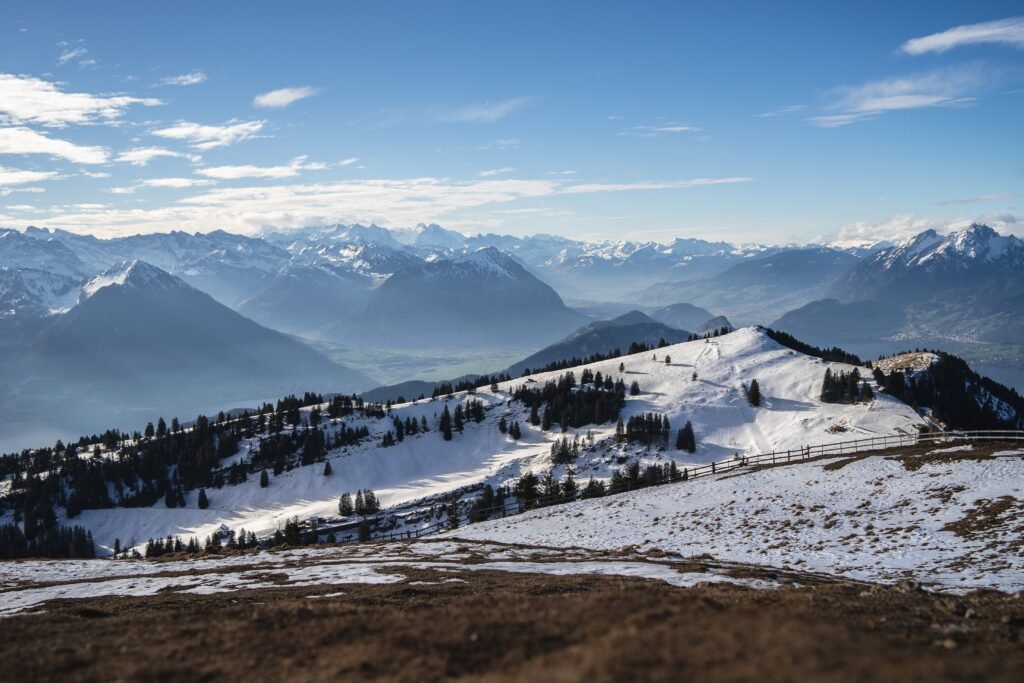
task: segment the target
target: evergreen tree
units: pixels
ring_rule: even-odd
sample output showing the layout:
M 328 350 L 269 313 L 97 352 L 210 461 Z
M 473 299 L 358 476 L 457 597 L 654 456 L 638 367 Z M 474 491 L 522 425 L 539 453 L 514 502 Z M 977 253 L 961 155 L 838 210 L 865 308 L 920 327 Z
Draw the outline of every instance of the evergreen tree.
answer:
M 341 496 L 339 503 L 339 514 L 342 516 L 347 517 L 352 515 L 354 511 L 352 499 L 351 495 L 347 492 Z
M 325 464 L 323 472 L 323 476 L 327 477 L 331 475 L 333 471 L 332 466 L 329 460 Z
M 198 505 L 199 509 L 207 509 L 209 506 L 209 501 L 206 493 L 205 488 L 201 488 L 199 492 L 198 499 Z
M 574 477 L 574 470 L 570 467 L 566 467 L 566 476 L 561 485 L 562 494 L 565 498 L 570 500 L 574 499 L 578 491 L 578 486 Z
M 748 400 L 751 406 L 758 407 L 761 403 L 761 397 L 759 385 L 756 379 L 753 379 L 748 389 L 747 394 Z
M 259 483 L 261 488 L 267 488 L 269 485 L 269 477 L 266 469 L 264 468 L 261 472 Z
M 505 416 L 502 416 L 499 421 L 498 428 L 500 433 L 505 434 L 508 432 L 508 427 Z
M 440 427 L 444 440 L 448 441 L 452 440 L 452 434 L 451 415 L 446 404 L 443 409 L 440 420 Z
M 683 428 L 680 429 L 677 434 L 676 445 L 677 450 L 693 453 L 696 449 L 696 444 L 694 431 L 691 422 L 687 421 Z

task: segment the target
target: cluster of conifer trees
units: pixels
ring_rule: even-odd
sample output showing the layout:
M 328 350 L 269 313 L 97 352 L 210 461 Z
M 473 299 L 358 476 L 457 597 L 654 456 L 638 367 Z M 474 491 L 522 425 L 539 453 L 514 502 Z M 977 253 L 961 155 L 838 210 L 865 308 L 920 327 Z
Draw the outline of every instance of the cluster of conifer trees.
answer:
M 876 382 L 887 393 L 913 406 L 930 408 L 934 417 L 954 429 L 971 430 L 982 429 L 1024 429 L 1024 400 L 1017 391 L 974 372 L 963 359 L 948 353 L 935 351 L 939 359 L 928 367 L 927 371 L 910 375 L 898 370 L 887 375 L 876 367 L 873 371 Z M 1007 411 L 999 406 L 998 402 L 1004 403 L 1013 410 Z
M 826 369 L 821 390 L 821 401 L 828 403 L 845 403 L 870 402 L 875 397 L 870 385 L 861 382 L 861 377 L 858 369 L 854 368 L 851 372 L 847 373 L 841 371 L 834 373 L 830 369 Z
M 261 487 L 269 485 L 268 468 L 277 476 L 287 469 L 322 461 L 327 449 L 357 443 L 370 435 L 366 426 L 352 428 L 342 423 L 331 435 L 319 428 L 322 417 L 319 407 L 313 408 L 303 420 L 300 408 L 324 402 L 321 395 L 309 392 L 302 396 L 288 395 L 274 405 L 265 404 L 255 413 L 244 412 L 230 417 L 222 412 L 213 418 L 200 414 L 188 428 L 174 418 L 169 424 L 162 418 L 131 435 L 113 429 L 68 445 L 58 441 L 55 446 L 0 456 L 0 476 L 10 476 L 11 485 L 0 501 L 0 508 L 13 509 L 15 526 L 20 524 L 25 546 L 40 552 L 50 549 L 55 507 L 64 506 L 69 517 L 74 518 L 83 510 L 114 507 L 147 507 L 161 501 L 169 508 L 186 505 L 186 491 L 200 489 L 198 505 L 209 504 L 205 489 L 245 482 L 250 474 L 259 471 Z M 334 396 L 327 404 L 327 414 L 338 417 L 355 413 L 378 417 L 385 415 L 384 407 L 353 396 Z M 240 440 L 258 438 L 260 446 L 247 457 L 224 468 L 221 459 L 237 453 Z M 7 534 L 13 548 L 21 545 L 13 531 Z
M 91 533 L 82 527 L 57 525 L 55 519 L 44 522 L 41 526 L 27 534 L 18 524 L 10 523 L 0 525 L 0 560 L 6 560 L 36 557 L 69 558 L 95 558 L 95 547 Z
M 513 400 L 518 401 L 530 409 L 530 423 L 548 430 L 554 425 L 559 425 L 563 431 L 571 427 L 577 428 L 589 424 L 601 424 L 617 419 L 625 400 L 626 387 L 622 380 L 614 381 L 609 374 L 599 385 L 595 374 L 592 382 L 578 386 L 575 374 L 569 371 L 537 388 L 523 383 L 512 392 Z
M 340 497 L 339 504 L 339 515 L 347 517 L 354 515 L 362 516 L 374 514 L 380 511 L 380 504 L 374 492 L 368 489 L 358 491 L 354 498 L 350 493 L 346 492 Z
M 656 446 L 667 447 L 669 442 L 671 427 L 668 417 L 658 413 L 648 413 L 630 416 L 624 426 L 621 419 L 617 422 L 615 438 L 617 442 L 641 443 L 648 446 Z

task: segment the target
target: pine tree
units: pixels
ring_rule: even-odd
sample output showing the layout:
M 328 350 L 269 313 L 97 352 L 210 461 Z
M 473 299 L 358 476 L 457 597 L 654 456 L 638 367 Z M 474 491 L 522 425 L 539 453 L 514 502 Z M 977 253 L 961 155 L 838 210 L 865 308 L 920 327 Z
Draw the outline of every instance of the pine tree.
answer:
M 683 428 L 680 429 L 677 434 L 676 445 L 677 450 L 693 453 L 696 449 L 696 444 L 694 431 L 691 422 L 687 421 Z
M 266 469 L 262 469 L 259 482 L 261 488 L 267 488 L 269 485 L 269 477 Z
M 354 507 L 355 514 L 362 516 L 366 513 L 365 502 L 363 492 L 362 490 L 358 490 L 355 500 Z
M 353 505 L 352 498 L 350 494 L 346 492 L 341 497 L 339 503 L 339 514 L 342 516 L 347 517 L 352 515 L 354 510 Z
M 620 362 L 618 369 L 619 373 L 622 374 L 625 372 L 625 367 L 624 362 Z
M 749 387 L 747 394 L 748 400 L 751 406 L 759 407 L 761 403 L 761 397 L 759 385 L 756 379 L 753 379 Z
M 333 471 L 332 466 L 329 460 L 325 464 L 323 472 L 323 476 L 327 477 L 331 475 Z
M 464 428 L 464 413 L 463 409 L 461 405 L 456 405 L 455 412 L 454 410 L 453 426 L 456 431 L 461 433 Z
M 502 416 L 499 421 L 498 428 L 500 433 L 505 434 L 508 432 L 508 427 L 505 416 Z
M 452 440 L 452 434 L 451 415 L 446 404 L 443 409 L 440 420 L 440 427 L 444 440 L 448 441 Z
M 634 380 L 630 387 L 630 395 L 635 396 L 639 395 L 641 393 L 640 388 L 638 381 Z
M 201 488 L 199 492 L 198 499 L 198 505 L 199 509 L 207 509 L 209 506 L 209 501 L 205 492 L 205 488 Z

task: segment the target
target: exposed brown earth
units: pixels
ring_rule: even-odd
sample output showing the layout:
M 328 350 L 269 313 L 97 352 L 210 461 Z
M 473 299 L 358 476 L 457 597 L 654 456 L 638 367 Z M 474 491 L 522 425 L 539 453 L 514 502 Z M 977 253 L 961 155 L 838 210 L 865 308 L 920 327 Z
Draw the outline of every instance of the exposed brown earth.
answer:
M 407 583 L 251 590 L 203 596 L 169 592 L 146 598 L 99 598 L 49 603 L 44 610 L 0 620 L 0 681 L 107 681 L 118 680 L 189 681 L 237 680 L 484 681 L 802 681 L 1024 681 L 1024 599 L 993 592 L 960 597 L 940 596 L 915 590 L 838 584 L 759 590 L 720 584 L 677 589 L 656 581 L 605 576 L 558 576 L 478 571 L 403 570 Z

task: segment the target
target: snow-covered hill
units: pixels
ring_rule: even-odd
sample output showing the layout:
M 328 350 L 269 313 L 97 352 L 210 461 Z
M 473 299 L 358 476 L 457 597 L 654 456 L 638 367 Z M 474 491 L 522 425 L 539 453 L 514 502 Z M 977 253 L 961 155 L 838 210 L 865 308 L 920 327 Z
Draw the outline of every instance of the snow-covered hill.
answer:
M 389 418 L 345 417 L 347 427 L 368 426 L 372 437 L 358 445 L 329 451 L 333 474 L 324 477 L 321 463 L 283 472 L 262 489 L 253 475 L 247 483 L 208 490 L 210 508 L 197 509 L 197 491 L 186 492 L 186 507 L 167 509 L 160 503 L 151 508 L 87 510 L 72 521 L 91 529 L 99 545 L 109 548 L 117 538 L 124 544 L 170 535 L 205 537 L 224 524 L 263 535 L 272 533 L 289 518 L 336 517 L 339 495 L 370 487 L 386 506 L 394 506 L 483 483 L 508 484 L 528 470 L 539 474 L 552 469 L 551 443 L 563 436 L 557 428 L 549 433 L 529 424 L 523 405 L 509 402 L 511 390 L 524 384 L 539 385 L 560 375 L 556 371 L 501 383 L 496 393 L 484 388 L 471 397 L 464 394 L 394 406 Z M 577 478 L 605 478 L 629 459 L 637 458 L 643 463 L 675 461 L 682 467 L 724 459 L 737 454 L 752 454 L 871 435 L 913 433 L 923 422 L 909 406 L 881 394 L 870 404 L 842 405 L 821 403 L 819 396 L 826 367 L 848 369 L 782 347 L 756 328 L 745 328 L 713 340 L 678 344 L 648 353 L 614 359 L 585 367 L 640 386 L 641 394 L 627 397 L 622 418 L 653 411 L 666 414 L 675 430 L 691 420 L 698 443 L 696 454 L 612 444 L 615 424 L 590 425 L 567 434 L 593 435 L 593 448 L 585 448 L 575 464 Z M 465 431 L 444 442 L 436 423 L 446 403 L 450 410 L 471 398 L 487 405 L 483 422 L 466 421 Z M 390 449 L 379 447 L 384 433 L 393 429 L 392 418 L 427 420 L 431 431 L 410 436 Z M 496 428 L 500 418 L 520 423 L 524 436 L 517 442 Z M 761 408 L 749 406 L 744 388 L 757 378 L 763 398 Z M 254 441 L 242 441 L 237 455 L 223 462 L 247 458 Z M 339 420 L 326 427 L 331 432 L 339 428 Z M 564 475 L 564 468 L 556 467 L 555 476 Z
M 451 533 L 461 538 L 534 545 L 609 550 L 633 547 L 639 551 L 656 550 L 689 557 L 708 554 L 718 559 L 833 574 L 861 580 L 892 582 L 913 577 L 932 587 L 962 591 L 990 587 L 1010 592 L 1024 589 L 1024 557 L 1021 553 L 1021 534 L 1024 530 L 1024 448 L 1000 451 L 973 459 L 970 445 L 937 446 L 921 456 L 834 459 L 766 469 L 736 476 L 727 475 L 536 510 L 519 516 L 471 525 Z

